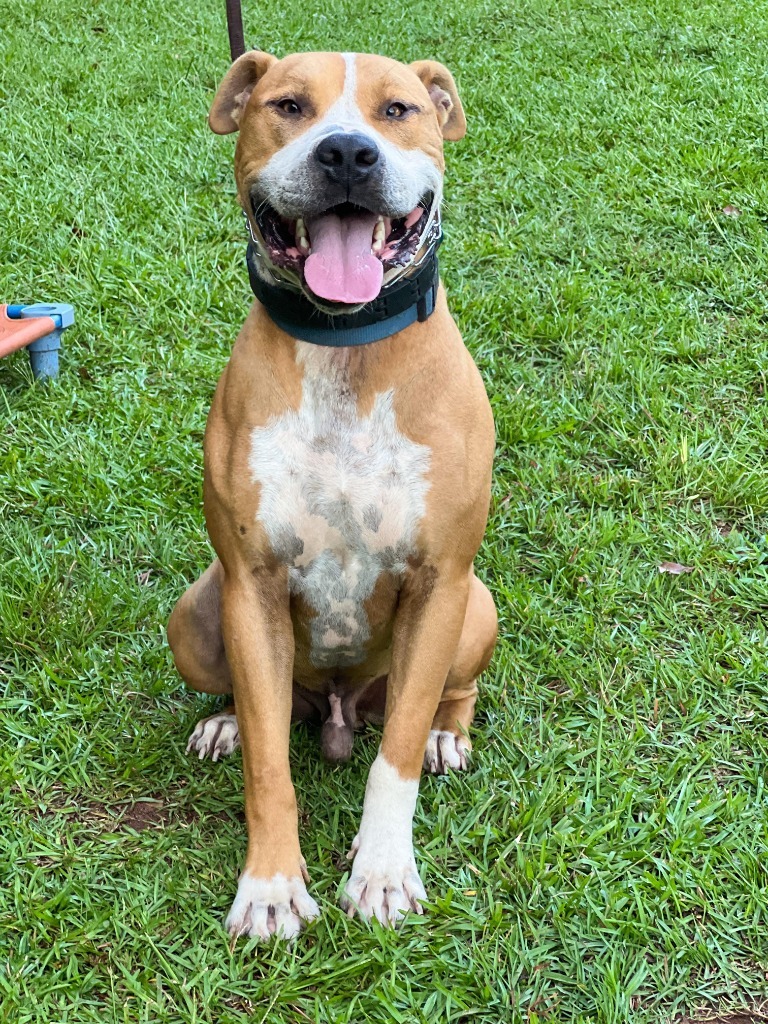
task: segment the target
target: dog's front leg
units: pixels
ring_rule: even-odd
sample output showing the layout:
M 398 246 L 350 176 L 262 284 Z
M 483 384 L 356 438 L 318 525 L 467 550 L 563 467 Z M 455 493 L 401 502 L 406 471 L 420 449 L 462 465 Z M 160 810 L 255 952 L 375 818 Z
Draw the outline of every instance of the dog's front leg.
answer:
M 222 589 L 222 628 L 229 665 L 232 673 L 236 712 L 242 750 L 248 844 L 245 865 L 226 925 L 233 937 L 245 934 L 267 940 L 274 933 L 290 939 L 299 933 L 302 921 L 316 917 L 319 909 L 306 890 L 307 870 L 299 846 L 297 805 L 290 774 L 289 751 L 294 643 L 289 608 L 288 587 L 284 572 L 243 573 L 225 579 Z
M 413 573 L 402 592 L 395 622 L 392 664 L 388 681 L 384 731 L 381 746 L 369 774 L 360 829 L 352 845 L 353 869 L 341 902 L 351 915 L 355 909 L 366 918 L 375 917 L 385 923 L 395 924 L 409 908 L 421 913 L 419 900 L 425 896 L 413 853 L 412 823 L 427 738 L 461 634 L 469 591 L 469 570 L 462 566 L 444 565 L 438 568 L 424 565 Z

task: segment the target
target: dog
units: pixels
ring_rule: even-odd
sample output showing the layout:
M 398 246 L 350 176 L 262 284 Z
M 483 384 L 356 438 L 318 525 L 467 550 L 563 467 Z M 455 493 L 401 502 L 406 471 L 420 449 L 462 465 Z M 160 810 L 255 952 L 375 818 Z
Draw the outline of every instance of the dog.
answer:
M 498 633 L 494 602 L 473 568 L 488 516 L 494 439 L 492 414 L 481 377 L 449 312 L 436 265 L 444 168 L 443 141 L 462 139 L 467 125 L 453 78 L 444 66 L 428 59 L 406 65 L 382 56 L 334 53 L 295 54 L 281 59 L 253 50 L 234 62 L 216 93 L 208 119 L 214 133 L 239 132 L 235 154 L 236 189 L 250 229 L 249 265 L 255 300 L 215 392 L 204 437 L 204 506 L 207 527 L 217 558 L 179 600 L 168 624 L 169 642 L 179 674 L 196 691 L 233 695 L 233 706 L 198 723 L 186 748 L 214 761 L 241 746 L 248 842 L 245 864 L 226 924 L 231 936 L 294 938 L 318 913 L 299 843 L 297 805 L 288 762 L 291 721 L 317 719 L 324 756 L 337 762 L 349 759 L 355 730 L 365 722 L 384 723 L 380 746 L 368 776 L 360 825 L 349 854 L 353 867 L 340 903 L 347 912 L 394 926 L 426 897 L 414 857 L 412 825 L 422 767 L 434 773 L 466 769 L 478 678 L 490 661 Z

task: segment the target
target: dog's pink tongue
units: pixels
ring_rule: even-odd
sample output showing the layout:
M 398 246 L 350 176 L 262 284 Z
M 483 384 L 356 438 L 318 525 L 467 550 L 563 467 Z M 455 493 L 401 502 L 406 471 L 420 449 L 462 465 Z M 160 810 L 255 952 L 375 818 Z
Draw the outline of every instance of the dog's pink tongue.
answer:
M 362 213 L 342 218 L 335 214 L 326 214 L 307 222 L 312 252 L 305 261 L 304 272 L 306 283 L 317 296 L 332 301 L 353 304 L 369 302 L 378 295 L 383 282 L 383 264 L 371 252 L 372 236 L 377 218 L 374 213 Z

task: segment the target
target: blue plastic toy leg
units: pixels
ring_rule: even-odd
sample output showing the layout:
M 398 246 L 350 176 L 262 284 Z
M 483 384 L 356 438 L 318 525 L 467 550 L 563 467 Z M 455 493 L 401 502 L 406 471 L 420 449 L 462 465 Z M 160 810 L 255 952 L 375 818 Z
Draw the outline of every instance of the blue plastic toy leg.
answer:
M 38 304 L 9 304 L 6 308 L 6 314 L 11 319 L 25 319 L 39 317 L 50 317 L 56 326 L 55 330 L 31 343 L 27 347 L 29 353 L 33 375 L 37 379 L 53 378 L 57 376 L 59 367 L 59 350 L 61 346 L 61 336 L 64 330 L 74 323 L 74 309 L 69 303 Z
M 59 368 L 59 351 L 61 344 L 62 329 L 54 331 L 31 343 L 28 348 L 33 376 L 37 379 L 45 379 L 57 377 Z

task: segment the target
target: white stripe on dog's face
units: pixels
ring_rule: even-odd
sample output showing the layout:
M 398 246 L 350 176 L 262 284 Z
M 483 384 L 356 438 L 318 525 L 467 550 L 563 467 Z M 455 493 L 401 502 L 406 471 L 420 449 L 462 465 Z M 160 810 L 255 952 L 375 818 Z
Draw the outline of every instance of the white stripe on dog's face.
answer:
M 427 92 L 414 73 L 393 61 L 347 53 L 339 55 L 344 63 L 343 84 L 335 99 L 316 120 L 271 155 L 250 182 L 248 186 L 286 218 L 296 218 L 325 211 L 329 204 L 322 199 L 326 183 L 315 157 L 318 144 L 334 133 L 362 133 L 378 147 L 381 166 L 369 207 L 385 216 L 394 217 L 406 216 L 428 192 L 440 198 L 442 190 L 442 146 L 436 139 L 435 117 Z M 429 130 L 423 133 L 423 149 L 419 144 L 422 137 L 416 124 L 392 127 L 390 139 L 383 130 L 390 127 L 381 120 L 381 109 L 389 103 L 404 100 L 418 103 L 420 112 L 409 116 L 411 120 L 423 117 Z M 286 93 L 300 91 L 299 80 L 293 75 Z M 313 81 L 308 79 L 305 85 L 311 99 Z M 248 132 L 248 124 L 243 125 L 243 136 Z M 356 194 L 353 200 L 360 202 L 361 196 Z

